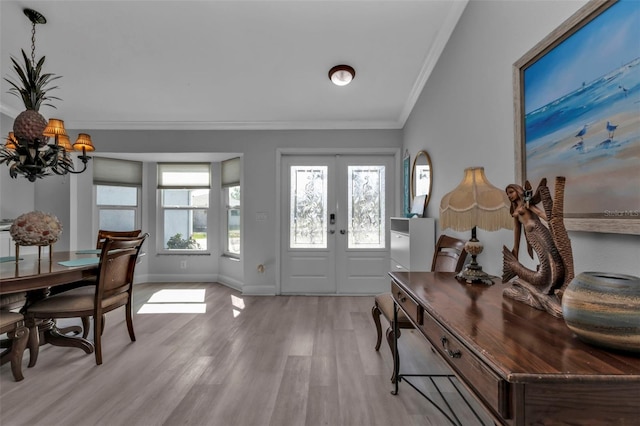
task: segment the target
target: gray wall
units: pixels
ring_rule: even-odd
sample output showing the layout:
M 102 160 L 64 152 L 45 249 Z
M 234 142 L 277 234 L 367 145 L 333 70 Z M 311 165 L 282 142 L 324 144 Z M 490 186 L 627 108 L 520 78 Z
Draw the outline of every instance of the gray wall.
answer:
M 219 257 L 219 251 L 208 256 L 155 255 L 156 222 L 155 165 L 145 162 L 144 185 L 149 189 L 143 199 L 143 230 L 152 233 L 146 247 L 147 255 L 136 274 L 146 281 L 211 281 L 216 279 L 251 294 L 273 294 L 276 290 L 276 228 L 276 149 L 298 149 L 305 150 L 322 149 L 324 153 L 333 150 L 389 148 L 399 150 L 402 144 L 402 130 L 236 131 L 124 131 L 90 130 L 92 140 L 101 154 L 112 153 L 172 153 L 178 145 L 183 152 L 192 153 L 193 161 L 207 161 L 206 153 L 241 153 L 243 173 L 242 213 L 243 219 L 242 263 Z M 59 244 L 59 250 L 91 247 L 96 242 L 90 214 L 93 208 L 91 170 L 81 175 L 68 177 L 65 185 L 56 176 L 31 184 L 23 178 L 10 180 L 5 166 L 0 172 L 0 194 L 2 201 L 0 216 L 9 218 L 34 208 L 49 209 L 61 219 L 66 230 L 73 228 L 69 245 Z M 13 197 L 24 188 L 19 206 L 5 210 L 5 200 Z M 180 260 L 188 260 L 189 270 L 179 270 Z M 257 212 L 266 214 L 266 221 L 256 221 Z M 256 267 L 262 263 L 266 266 L 264 273 L 259 273 Z M 69 207 L 61 211 L 57 207 L 65 202 Z M 216 206 L 212 206 L 216 215 L 219 210 Z M 13 121 L 3 117 L 4 123 Z M 216 232 L 211 238 L 220 238 Z
M 404 146 L 412 156 L 421 149 L 426 149 L 432 158 L 434 173 L 433 193 L 427 215 L 438 218 L 440 198 L 461 183 L 464 167 L 483 166 L 489 180 L 500 189 L 515 181 L 512 70 L 512 64 L 587 2 L 581 1 L 475 1 L 470 1 L 421 95 L 404 129 Z M 588 270 L 607 271 L 640 275 L 640 236 L 579 232 L 570 232 L 574 256 L 576 273 Z M 492 232 L 478 230 L 478 237 L 486 246 L 479 258 L 480 263 L 490 274 L 501 275 L 502 263 L 501 247 L 513 247 L 513 232 L 505 230 Z M 470 233 L 460 234 L 448 229 L 446 233 L 468 238 Z M 526 250 L 521 249 L 521 259 L 527 259 Z M 548 177 L 552 189 L 554 177 Z

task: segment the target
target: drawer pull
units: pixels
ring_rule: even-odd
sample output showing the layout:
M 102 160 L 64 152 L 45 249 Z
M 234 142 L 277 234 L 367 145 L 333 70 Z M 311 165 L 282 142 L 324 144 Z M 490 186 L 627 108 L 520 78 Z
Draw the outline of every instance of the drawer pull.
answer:
M 406 302 L 406 297 L 401 295 L 403 294 L 400 292 L 398 292 L 397 297 L 399 302 L 403 303 Z
M 444 336 L 441 337 L 441 342 L 444 349 L 444 351 L 449 357 L 454 358 L 460 358 L 461 354 L 460 350 L 455 349 L 457 350 L 452 351 L 447 347 L 448 345 L 448 339 Z

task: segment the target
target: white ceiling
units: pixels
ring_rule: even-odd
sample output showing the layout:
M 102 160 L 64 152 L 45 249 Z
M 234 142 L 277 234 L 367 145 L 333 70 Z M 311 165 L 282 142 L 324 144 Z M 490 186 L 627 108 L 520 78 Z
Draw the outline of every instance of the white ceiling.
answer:
M 63 99 L 55 102 L 57 109 L 45 107 L 40 111 L 44 116 L 62 118 L 69 129 L 376 129 L 402 128 L 468 0 L 318 1 L 244 1 L 154 1 L 148 0 L 126 1 L 22 1 L 0 0 L 1 72 L 0 111 L 13 117 L 24 109 L 18 98 L 6 93 L 9 87 L 4 77 L 15 79 L 9 56 L 20 57 L 20 48 L 31 54 L 31 23 L 21 10 L 26 7 L 38 10 L 49 22 L 36 26 L 36 57 L 46 56 L 45 71 L 62 76 L 56 83 L 60 88 L 50 93 Z M 357 75 L 350 85 L 343 87 L 334 86 L 326 75 L 331 67 L 343 63 L 353 66 Z

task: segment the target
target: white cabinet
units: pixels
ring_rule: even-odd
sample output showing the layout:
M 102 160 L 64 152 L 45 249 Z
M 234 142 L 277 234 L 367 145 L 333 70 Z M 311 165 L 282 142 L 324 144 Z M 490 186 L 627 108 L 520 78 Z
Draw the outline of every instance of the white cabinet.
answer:
M 0 257 L 13 256 L 15 257 L 15 243 L 10 235 L 9 231 L 0 231 Z M 20 246 L 20 256 L 30 254 L 38 254 L 38 246 Z M 43 248 L 43 253 L 48 253 L 48 248 Z
M 11 246 L 13 245 L 13 241 L 9 232 L 7 231 L 0 231 L 0 257 L 4 257 L 12 255 L 11 254 Z
M 431 218 L 399 218 L 392 217 L 390 220 L 390 247 L 391 271 L 430 271 L 432 263 L 435 243 L 435 219 Z

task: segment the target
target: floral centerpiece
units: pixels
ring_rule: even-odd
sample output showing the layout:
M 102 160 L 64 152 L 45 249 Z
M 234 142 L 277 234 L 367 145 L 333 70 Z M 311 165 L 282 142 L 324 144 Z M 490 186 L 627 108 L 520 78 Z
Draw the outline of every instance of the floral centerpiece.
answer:
M 10 234 L 16 244 L 23 246 L 47 246 L 56 242 L 63 229 L 61 223 L 56 216 L 39 211 L 34 211 L 24 214 L 15 219 L 10 229 Z

